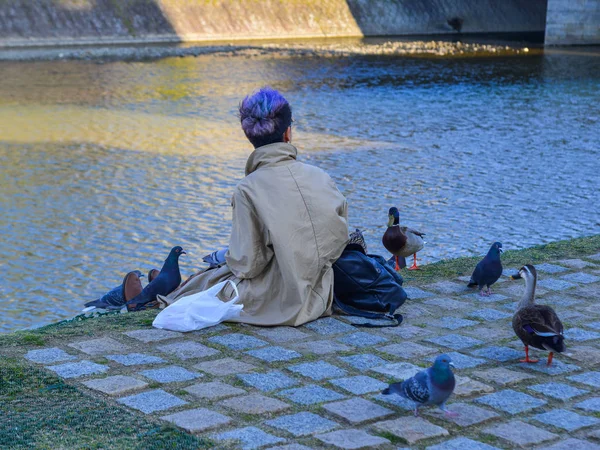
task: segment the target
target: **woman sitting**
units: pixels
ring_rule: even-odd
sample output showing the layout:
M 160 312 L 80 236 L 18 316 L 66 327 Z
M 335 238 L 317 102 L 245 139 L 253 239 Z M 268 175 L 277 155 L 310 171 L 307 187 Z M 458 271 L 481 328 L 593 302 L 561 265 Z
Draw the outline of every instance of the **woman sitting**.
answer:
M 245 176 L 235 188 L 232 199 L 232 231 L 224 265 L 198 273 L 192 277 L 167 297 L 158 297 L 163 307 L 185 296 L 205 290 L 222 281 L 231 280 L 237 285 L 244 308 L 242 315 L 236 321 L 252 324 L 268 326 L 284 325 L 297 326 L 331 313 L 333 297 L 333 274 L 332 265 L 342 253 L 348 241 L 347 203 L 331 178 L 322 169 L 296 161 L 297 150 L 292 144 L 292 112 L 289 103 L 279 92 L 270 88 L 264 88 L 242 100 L 239 110 L 243 132 L 255 149 L 246 162 Z M 219 296 L 225 301 L 234 297 L 233 288 L 228 283 Z

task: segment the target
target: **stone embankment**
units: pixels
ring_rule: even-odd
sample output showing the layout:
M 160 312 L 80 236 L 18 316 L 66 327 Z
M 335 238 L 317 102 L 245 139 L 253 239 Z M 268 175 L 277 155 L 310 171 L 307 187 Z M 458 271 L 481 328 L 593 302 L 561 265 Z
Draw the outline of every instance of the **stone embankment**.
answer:
M 218 56 L 251 56 L 269 55 L 276 57 L 308 56 L 321 57 L 363 55 L 411 56 L 430 56 L 434 57 L 521 54 L 529 53 L 530 49 L 526 47 L 441 41 L 390 41 L 381 43 L 343 42 L 324 43 L 320 42 L 286 43 L 255 43 L 251 45 L 177 46 L 168 45 L 158 46 L 117 46 L 95 47 L 72 47 L 48 49 L 13 49 L 0 51 L 0 61 L 55 60 L 146 60 L 173 57 L 197 56 L 210 54 Z

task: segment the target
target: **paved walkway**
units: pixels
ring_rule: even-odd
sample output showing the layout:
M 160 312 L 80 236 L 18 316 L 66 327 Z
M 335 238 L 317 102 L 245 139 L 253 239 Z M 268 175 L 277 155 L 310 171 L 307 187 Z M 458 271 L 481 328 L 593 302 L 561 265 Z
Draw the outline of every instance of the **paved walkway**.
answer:
M 348 325 L 365 319 L 339 317 L 323 319 L 299 328 L 262 328 L 230 324 L 187 334 L 147 328 L 71 342 L 56 347 L 31 350 L 23 357 L 120 404 L 213 439 L 218 443 L 244 449 L 367 448 L 487 449 L 516 447 L 579 450 L 600 448 L 600 319 L 600 254 L 591 257 L 539 265 L 538 302 L 554 306 L 566 327 L 567 354 L 557 356 L 551 369 L 545 366 L 546 352 L 536 352 L 542 361 L 532 366 L 517 362 L 524 352 L 510 325 L 512 312 L 525 284 L 502 277 L 491 297 L 481 297 L 466 288 L 465 278 L 406 289 L 411 299 L 401 308 L 406 320 L 399 328 L 363 329 Z M 395 396 L 384 396 L 379 393 L 388 383 L 413 375 L 443 351 L 450 354 L 456 365 L 457 387 L 448 408 L 459 413 L 457 418 L 446 418 L 434 409 L 423 408 L 421 418 L 414 418 L 410 404 Z

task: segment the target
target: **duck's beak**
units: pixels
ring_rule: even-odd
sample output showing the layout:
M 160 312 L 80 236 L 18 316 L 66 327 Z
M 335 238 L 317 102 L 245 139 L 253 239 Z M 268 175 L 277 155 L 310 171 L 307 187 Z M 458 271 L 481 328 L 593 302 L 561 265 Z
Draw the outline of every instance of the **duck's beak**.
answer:
M 522 277 L 520 273 L 516 273 L 518 274 L 514 274 L 509 277 L 512 281 L 513 280 L 521 279 Z
M 390 214 L 389 216 L 388 214 L 388 227 L 392 227 L 394 223 L 394 216 Z

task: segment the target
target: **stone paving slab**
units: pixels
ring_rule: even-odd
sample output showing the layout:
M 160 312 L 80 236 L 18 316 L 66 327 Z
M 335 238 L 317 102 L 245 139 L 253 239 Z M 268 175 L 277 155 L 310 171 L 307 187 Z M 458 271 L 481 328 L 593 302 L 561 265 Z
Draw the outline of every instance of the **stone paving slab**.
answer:
M 477 358 L 468 356 L 461 353 L 455 352 L 447 352 L 451 359 L 457 370 L 466 369 L 476 367 L 483 364 L 487 363 L 488 361 L 482 358 Z M 432 363 L 434 358 L 430 358 L 426 360 Z
M 296 328 L 290 327 L 282 327 L 262 328 L 262 327 L 255 330 L 256 333 L 268 339 L 273 342 L 278 343 L 294 342 L 308 338 L 311 335 Z
M 600 450 L 600 445 L 595 444 L 585 440 L 570 438 L 552 445 L 543 447 L 544 450 Z
M 63 350 L 55 347 L 56 348 L 47 348 L 43 349 L 31 350 L 26 353 L 24 357 L 29 361 L 41 364 L 52 364 L 54 363 L 68 361 L 77 359 L 77 357 L 73 355 L 69 354 Z
M 198 383 L 184 388 L 184 390 L 197 397 L 211 400 L 240 395 L 245 394 L 245 390 L 227 384 L 217 381 L 212 382 Z
M 577 273 L 573 273 L 562 276 L 560 278 L 569 282 L 579 283 L 586 284 L 595 283 L 600 281 L 600 277 L 585 273 L 579 272 Z
M 441 420 L 452 422 L 460 427 L 467 427 L 485 422 L 500 417 L 498 413 L 467 403 L 453 403 L 446 406 L 448 410 L 458 414 L 457 416 L 451 416 L 438 409 L 425 410 L 425 414 L 435 417 Z
M 130 391 L 143 389 L 148 386 L 148 383 L 129 376 L 115 375 L 117 376 L 110 376 L 105 378 L 89 380 L 82 383 L 89 388 L 102 392 L 109 395 L 119 395 Z
M 265 373 L 239 374 L 236 376 L 246 384 L 262 391 L 268 392 L 269 391 L 290 387 L 299 384 L 298 380 L 287 376 L 280 371 L 274 371 L 276 370 Z
M 564 280 L 554 279 L 543 279 L 538 281 L 537 285 L 547 289 L 552 290 L 560 291 L 572 288 L 576 286 L 576 284 Z
M 474 326 L 480 324 L 480 322 L 472 320 L 454 317 L 444 317 L 431 323 L 432 325 L 438 327 L 452 330 L 456 330 L 462 328 Z
M 221 401 L 219 404 L 235 411 L 248 414 L 254 414 L 275 413 L 286 409 L 290 407 L 290 405 L 279 400 L 258 394 L 252 394 L 246 396 L 233 398 Z
M 411 286 L 408 286 L 404 285 L 403 287 L 408 296 L 408 299 L 420 299 L 425 298 L 432 297 L 436 296 L 433 293 L 425 291 L 419 288 Z
M 196 408 L 198 409 L 187 410 L 173 414 L 161 417 L 161 419 L 170 422 L 187 431 L 194 433 L 200 432 L 225 425 L 231 422 L 231 418 L 216 412 L 202 408 Z
M 332 335 L 354 331 L 356 330 L 354 327 L 331 317 L 326 317 L 328 318 L 318 319 L 303 326 L 321 335 Z
M 562 265 L 567 266 L 573 269 L 582 269 L 590 267 L 596 267 L 596 265 L 590 262 L 582 260 L 583 259 L 565 259 L 563 260 L 559 260 L 558 263 Z
M 563 409 L 555 409 L 544 413 L 533 416 L 533 419 L 539 422 L 569 431 L 569 432 L 577 430 L 584 427 L 587 427 L 598 424 L 600 420 L 592 417 L 582 415 Z
M 337 423 L 310 412 L 301 412 L 299 413 L 285 416 L 281 416 L 276 419 L 266 421 L 265 424 L 278 429 L 282 429 L 297 437 L 302 436 L 326 432 L 339 427 Z
M 410 342 L 404 342 L 397 344 L 392 344 L 377 348 L 378 351 L 405 359 L 414 359 L 420 356 L 425 355 L 440 351 L 438 349 Z
M 486 381 L 495 383 L 503 386 L 511 384 L 519 383 L 525 380 L 536 379 L 534 375 L 524 373 L 511 370 L 501 367 L 496 367 L 494 368 L 476 372 L 473 375 Z
M 550 273 L 551 274 L 564 272 L 570 270 L 560 265 L 545 263 L 541 264 L 539 264 L 535 265 L 536 268 L 538 272 Z
M 390 441 L 384 438 L 378 436 L 374 436 L 362 430 L 351 429 L 347 429 L 314 436 L 325 444 L 331 445 L 337 448 L 353 450 L 358 449 L 375 448 L 381 445 L 388 444 Z
M 295 351 L 276 346 L 271 346 L 245 352 L 247 354 L 254 357 L 270 363 L 275 362 L 283 361 L 287 361 L 299 358 L 303 356 Z
M 187 402 L 163 390 L 156 390 L 148 391 L 118 399 L 117 401 L 131 408 L 139 410 L 145 414 L 149 414 L 157 411 L 161 411 L 187 404 Z
M 443 443 L 427 447 L 426 450 L 501 450 L 497 447 L 496 447 L 464 437 L 460 437 L 458 438 L 443 442 Z
M 504 312 L 489 308 L 485 308 L 469 312 L 469 316 L 485 320 L 486 321 L 493 321 L 502 319 L 506 319 L 512 317 L 512 315 Z
M 398 381 L 407 379 L 413 376 L 424 368 L 408 363 L 400 362 L 402 363 L 392 363 L 372 368 L 371 370 L 378 373 L 391 376 Z
M 494 392 L 494 388 L 490 386 L 477 381 L 465 376 L 455 375 L 456 383 L 454 395 L 458 397 L 464 396 L 468 397 L 477 394 Z
M 394 413 L 393 411 L 359 397 L 356 397 L 351 399 L 338 402 L 329 403 L 324 405 L 323 408 L 334 415 L 344 419 L 352 424 L 358 424 L 362 422 L 383 418 Z
M 491 303 L 500 302 L 508 299 L 508 297 L 502 294 L 495 292 L 488 296 L 483 296 L 478 293 L 480 292 L 475 292 L 470 294 L 461 296 L 460 299 L 464 301 L 468 301 L 474 304 L 477 303 Z
M 294 346 L 295 349 L 302 353 L 312 353 L 318 355 L 323 355 L 340 352 L 344 352 L 352 350 L 352 347 L 344 344 L 333 341 L 321 340 L 323 341 L 314 341 L 299 343 Z
M 600 412 L 600 397 L 593 397 L 573 405 L 577 408 L 593 412 Z
M 534 445 L 557 439 L 558 435 L 518 420 L 515 420 L 510 422 L 487 428 L 482 430 L 484 433 L 493 435 L 503 439 L 513 446 L 524 448 L 530 448 Z
M 431 306 L 435 306 L 440 307 L 447 310 L 458 311 L 465 310 L 471 306 L 470 302 L 466 302 L 454 300 L 449 298 L 435 298 L 429 299 L 424 301 L 424 304 Z
M 388 339 L 371 333 L 360 332 L 355 333 L 338 338 L 337 340 L 345 344 L 357 347 L 366 347 L 382 343 L 388 341 Z
M 571 341 L 575 341 L 579 342 L 591 340 L 598 339 L 600 338 L 600 333 L 596 332 L 588 331 L 580 328 L 574 327 L 570 327 L 572 328 L 567 328 L 564 332 L 565 339 Z
M 415 403 L 398 395 L 392 394 L 390 395 L 378 394 L 372 397 L 375 400 L 383 402 L 408 411 L 414 411 L 415 407 Z
M 483 341 L 470 337 L 457 334 L 448 334 L 446 335 L 428 339 L 426 341 L 442 346 L 450 348 L 454 350 L 459 350 L 478 345 L 483 344 Z
M 584 373 L 567 377 L 570 380 L 574 381 L 591 386 L 595 388 L 600 388 L 600 372 L 586 372 Z
M 334 391 L 314 385 L 308 385 L 298 388 L 290 389 L 279 392 L 279 396 L 286 398 L 298 404 L 304 405 L 308 405 L 343 399 L 344 396 Z
M 267 342 L 246 334 L 234 333 L 231 334 L 215 336 L 208 339 L 211 343 L 219 344 L 233 350 L 246 350 L 260 347 L 268 345 Z
M 470 288 L 467 287 L 466 284 L 461 284 L 445 280 L 439 282 L 428 285 L 427 288 L 429 290 L 433 290 L 442 294 L 446 294 L 455 295 L 465 293 L 470 291 Z
M 407 340 L 432 334 L 430 333 L 432 332 L 421 327 L 417 327 L 412 325 L 407 324 L 403 322 L 401 326 L 397 327 L 393 327 L 383 328 L 380 331 L 387 334 L 403 339 Z
M 266 446 L 267 445 L 285 442 L 287 440 L 265 432 L 255 427 L 247 427 L 213 435 L 211 437 L 219 441 L 237 441 L 240 443 L 243 450 L 251 450 Z
M 554 382 L 552 383 L 540 384 L 527 387 L 529 390 L 540 393 L 546 396 L 551 397 L 558 400 L 565 401 L 569 400 L 574 397 L 581 396 L 590 392 L 587 390 L 581 389 L 562 383 L 558 383 Z
M 160 368 L 142 371 L 140 374 L 159 383 L 166 383 L 188 381 L 204 376 L 198 373 L 189 371 L 183 367 L 177 366 L 168 366 Z
M 124 334 L 132 338 L 145 343 L 156 342 L 175 338 L 183 336 L 183 334 L 179 332 L 172 331 L 152 328 L 153 329 L 143 329 L 126 332 Z
M 311 362 L 288 366 L 287 369 L 293 372 L 315 380 L 323 380 L 328 378 L 341 377 L 345 376 L 347 373 L 345 370 L 323 361 L 318 361 L 316 362 Z
M 167 362 L 163 359 L 155 356 L 137 353 L 128 353 L 130 354 L 116 355 L 106 355 L 105 357 L 110 360 L 114 361 L 120 364 L 127 366 L 142 365 L 146 365 L 162 363 Z
M 388 364 L 388 361 L 378 356 L 371 354 L 361 354 L 344 357 L 339 357 L 339 359 L 347 364 L 360 371 L 366 371 L 371 369 L 377 367 Z
M 157 346 L 157 349 L 162 352 L 169 355 L 173 355 L 180 359 L 184 360 L 196 358 L 203 358 L 221 353 L 219 351 L 196 342 L 188 341 L 184 342 L 178 342 L 170 344 Z
M 490 346 L 492 347 L 486 347 L 472 351 L 471 353 L 478 356 L 497 361 L 504 362 L 512 360 L 517 360 L 522 356 L 522 352 L 516 350 L 508 347 Z
M 131 347 L 111 338 L 101 338 L 83 341 L 75 343 L 67 344 L 71 347 L 92 356 L 103 355 L 110 353 L 123 353 L 129 351 Z
M 374 426 L 377 430 L 390 433 L 401 438 L 410 444 L 413 444 L 421 440 L 436 437 L 449 435 L 447 430 L 431 423 L 420 417 L 400 417 L 402 418 L 375 423 Z
M 547 366 L 546 358 L 541 357 L 538 363 L 520 363 L 515 366 L 528 370 L 544 373 L 550 375 L 559 375 L 567 373 L 574 371 L 580 370 L 580 367 L 576 365 L 564 363 L 556 358 L 553 361 L 551 366 Z
M 545 405 L 546 401 L 509 389 L 508 389 L 481 397 L 475 400 L 477 402 L 508 413 L 512 415 L 516 414 Z
M 87 360 L 83 360 L 78 362 L 66 363 L 54 366 L 46 366 L 46 368 L 53 371 L 59 376 L 67 379 L 72 378 L 76 378 L 88 375 L 104 373 L 109 370 L 109 366 L 98 364 Z
M 366 376 L 355 376 L 353 377 L 341 378 L 328 381 L 330 383 L 351 393 L 357 395 L 361 395 L 374 392 L 379 392 L 386 388 L 388 385 L 376 379 Z
M 251 372 L 257 368 L 256 366 L 233 358 L 224 358 L 218 360 L 208 361 L 197 364 L 192 368 L 217 376 L 224 376 L 234 374 Z

